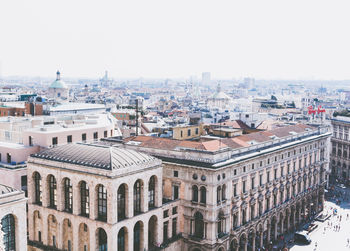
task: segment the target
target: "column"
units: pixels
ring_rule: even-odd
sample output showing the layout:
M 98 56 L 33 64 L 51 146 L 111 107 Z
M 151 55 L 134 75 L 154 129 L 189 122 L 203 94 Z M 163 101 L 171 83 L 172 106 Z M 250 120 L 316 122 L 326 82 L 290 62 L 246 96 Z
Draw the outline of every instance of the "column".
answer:
M 41 222 L 42 220 L 43 225 L 41 229 L 42 229 L 42 240 L 43 244 L 48 245 L 48 227 L 47 225 L 48 219 L 48 215 L 46 211 L 47 210 L 44 210 L 40 211 L 40 216 L 42 217 Z M 44 224 L 45 222 L 46 224 Z
M 265 231 L 261 231 L 260 236 L 260 248 L 262 248 L 263 244 L 263 232 Z
M 142 224 L 144 224 L 143 239 L 143 248 L 144 250 L 148 250 L 148 232 L 153 230 L 149 230 L 148 227 L 148 223 L 146 221 Z
M 44 207 L 48 207 L 49 203 L 49 195 L 48 197 L 49 190 L 47 186 L 47 176 L 42 176 L 42 182 L 41 186 L 42 185 L 41 189 L 42 195 L 42 206 Z
M 256 236 L 254 235 L 256 235 L 254 232 L 252 242 L 252 250 L 255 250 L 255 240 Z
M 270 241 L 271 230 L 271 226 L 269 223 L 267 226 L 267 243 L 271 242 Z
M 283 234 L 284 232 L 284 219 L 281 219 L 281 223 L 280 221 L 281 227 L 281 233 L 279 234 Z
M 248 242 L 249 241 L 245 240 L 244 245 L 244 251 L 247 251 L 247 248 Z
M 79 215 L 80 213 L 80 190 L 78 184 L 73 183 L 72 185 L 73 193 L 73 214 L 75 215 Z
M 277 223 L 276 221 L 274 228 L 274 240 L 277 240 Z
M 79 225 L 80 224 L 76 223 L 74 225 L 72 221 L 73 235 L 73 243 L 72 250 L 79 250 Z
M 96 227 L 94 226 L 89 226 L 89 231 L 90 247 L 90 251 L 95 251 L 97 247 L 96 234 Z
M 28 227 L 27 225 L 29 234 L 29 240 L 38 240 L 34 238 L 38 234 L 34 232 L 37 230 L 34 227 L 34 211 L 30 210 L 28 212 Z
M 59 211 L 63 211 L 64 209 L 65 198 L 64 197 L 64 184 L 62 179 L 58 179 L 58 177 L 54 177 L 56 178 L 57 201 L 57 210 Z
M 96 210 L 97 206 L 96 195 L 95 188 L 94 184 L 89 183 L 88 185 L 89 187 L 89 204 L 90 208 L 89 217 L 90 219 L 95 220 L 97 218 L 97 214 Z
M 141 211 L 143 212 L 147 212 L 148 210 L 148 192 L 149 186 L 147 181 L 144 181 L 143 191 L 142 196 L 143 197 L 142 200 Z
M 290 226 L 290 218 L 291 214 L 288 214 L 287 217 L 287 226 L 286 227 L 288 233 Z
M 127 211 L 128 211 L 126 215 L 127 218 L 129 218 L 133 217 L 134 210 L 133 195 L 133 186 L 129 186 L 128 192 L 127 195 L 128 199 L 127 197 L 127 203 L 128 203 L 127 207 Z

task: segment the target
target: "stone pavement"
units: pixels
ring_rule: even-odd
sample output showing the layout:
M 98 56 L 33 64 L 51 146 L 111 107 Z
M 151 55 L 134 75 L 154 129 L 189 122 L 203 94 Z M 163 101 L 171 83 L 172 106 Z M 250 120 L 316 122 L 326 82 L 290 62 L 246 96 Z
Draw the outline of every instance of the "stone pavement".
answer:
M 338 216 L 333 216 L 328 220 L 324 222 L 318 222 L 319 225 L 317 229 L 310 233 L 310 237 L 312 241 L 310 245 L 295 245 L 289 250 L 294 251 L 310 251 L 314 250 L 321 251 L 341 251 L 350 250 L 350 202 L 344 202 L 339 206 L 332 202 L 327 201 L 325 204 L 325 211 L 331 214 L 331 208 L 336 208 L 338 211 Z M 335 226 L 340 226 L 339 230 L 335 230 Z M 341 220 L 337 217 L 341 215 L 342 216 Z M 347 214 L 349 215 L 347 220 Z

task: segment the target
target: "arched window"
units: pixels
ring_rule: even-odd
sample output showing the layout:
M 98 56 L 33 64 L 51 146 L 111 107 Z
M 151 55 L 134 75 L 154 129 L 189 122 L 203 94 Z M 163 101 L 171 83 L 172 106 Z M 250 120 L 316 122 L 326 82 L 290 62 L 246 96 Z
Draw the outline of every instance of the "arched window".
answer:
M 197 202 L 198 202 L 198 187 L 195 185 L 193 185 L 192 188 L 192 201 Z
M 86 182 L 84 181 L 82 181 L 80 185 L 81 207 L 81 215 L 85 217 L 89 217 L 89 189 Z
M 41 177 L 39 173 L 37 172 L 35 172 L 34 175 L 34 186 L 35 194 L 34 199 L 35 197 L 35 203 L 41 205 L 42 203 L 42 188 Z
M 141 180 L 137 180 L 134 185 L 134 215 L 140 214 L 141 212 L 141 186 L 142 188 Z
M 202 186 L 200 189 L 200 202 L 205 204 L 206 202 L 206 188 Z
M 204 223 L 203 216 L 200 212 L 196 212 L 194 216 L 195 225 L 195 229 L 194 233 L 195 237 L 200 238 L 202 239 L 204 236 Z
M 150 209 L 155 207 L 155 178 L 153 175 L 150 179 L 149 184 L 149 189 L 148 193 L 149 197 L 149 207 Z
M 105 231 L 101 228 L 99 228 L 98 233 L 98 251 L 107 251 L 107 235 Z
M 98 219 L 102 221 L 107 221 L 107 192 L 106 188 L 102 185 L 98 185 Z
M 121 228 L 118 234 L 118 251 L 126 251 L 126 244 L 125 246 L 126 234 L 125 227 Z
M 11 214 L 7 214 L 9 215 L 4 216 L 1 221 L 1 228 L 3 235 L 3 241 L 4 251 L 15 251 L 16 249 L 15 242 L 16 244 L 15 235 L 15 220 L 13 215 Z
M 53 175 L 49 175 L 48 180 L 49 178 L 49 207 L 56 209 L 57 207 L 57 185 L 55 177 Z
M 119 186 L 117 194 L 117 198 L 118 212 L 118 221 L 122 220 L 126 218 L 126 191 L 125 184 L 123 184 Z
M 221 211 L 219 214 L 218 221 L 218 225 L 217 229 L 218 233 L 218 236 L 221 237 L 221 236 L 224 232 L 224 222 L 225 220 L 224 215 Z
M 225 183 L 222 187 L 222 200 L 226 200 L 226 186 Z
M 141 249 L 141 226 L 140 222 L 137 222 L 134 227 L 134 249 L 132 250 L 136 251 L 140 251 Z
M 72 185 L 69 178 L 65 178 L 64 181 L 64 207 L 65 211 L 70 212 L 71 214 L 73 207 L 73 198 Z
M 221 200 L 221 186 L 218 186 L 217 189 L 217 202 L 218 204 Z

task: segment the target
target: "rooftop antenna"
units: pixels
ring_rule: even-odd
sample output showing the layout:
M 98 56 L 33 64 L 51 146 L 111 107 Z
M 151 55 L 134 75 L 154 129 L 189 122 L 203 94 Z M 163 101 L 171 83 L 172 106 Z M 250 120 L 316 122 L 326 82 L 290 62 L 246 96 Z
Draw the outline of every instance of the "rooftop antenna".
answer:
M 138 98 L 136 98 L 136 112 L 135 110 L 136 114 L 136 136 L 138 136 Z

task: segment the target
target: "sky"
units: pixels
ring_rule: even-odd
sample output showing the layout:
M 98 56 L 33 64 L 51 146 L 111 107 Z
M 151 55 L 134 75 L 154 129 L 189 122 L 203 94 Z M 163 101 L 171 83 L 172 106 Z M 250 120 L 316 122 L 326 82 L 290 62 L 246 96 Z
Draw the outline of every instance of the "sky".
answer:
M 107 69 L 113 78 L 179 78 L 193 76 L 201 77 L 202 72 L 211 72 L 212 78 L 233 78 L 250 77 L 270 79 L 350 79 L 349 61 L 350 57 L 350 1 L 326 0 L 245 0 L 241 1 L 227 0 L 140 0 L 113 0 L 109 1 L 101 0 L 0 0 L 0 74 L 7 76 L 13 75 L 55 77 L 55 73 L 59 68 L 62 77 L 101 77 Z

